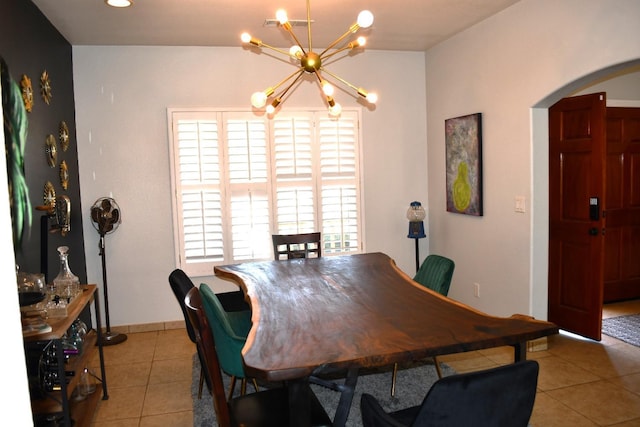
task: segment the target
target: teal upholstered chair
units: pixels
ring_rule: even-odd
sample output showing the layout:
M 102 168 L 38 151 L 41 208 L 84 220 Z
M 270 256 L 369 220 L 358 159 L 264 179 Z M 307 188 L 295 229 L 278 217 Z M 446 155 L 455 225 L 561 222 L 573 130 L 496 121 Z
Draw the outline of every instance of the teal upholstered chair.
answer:
M 413 279 L 415 281 L 435 292 L 447 297 L 455 267 L 454 261 L 443 256 L 432 254 L 426 257 Z M 398 365 L 394 363 L 392 378 L 391 395 L 394 396 Z M 442 373 L 438 362 L 434 356 L 434 362 L 437 372 L 439 378 L 442 378 Z
M 225 311 L 219 299 L 207 284 L 203 283 L 199 287 L 204 309 L 216 343 L 216 350 L 222 371 L 231 376 L 231 383 L 229 393 L 229 400 L 232 396 L 235 388 L 236 379 L 241 378 L 241 394 L 244 395 L 246 390 L 246 380 L 241 353 L 251 326 L 250 311 Z M 258 388 L 257 383 L 254 378 L 253 384 L 257 392 Z

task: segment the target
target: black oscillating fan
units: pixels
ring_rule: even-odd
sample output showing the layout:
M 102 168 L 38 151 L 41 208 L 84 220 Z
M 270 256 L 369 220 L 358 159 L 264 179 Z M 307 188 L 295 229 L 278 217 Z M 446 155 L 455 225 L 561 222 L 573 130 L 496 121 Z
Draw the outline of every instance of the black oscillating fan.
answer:
M 121 212 L 119 206 L 113 198 L 105 197 L 97 199 L 91 208 L 91 217 L 94 227 L 98 232 L 100 236 L 99 246 L 102 263 L 103 288 L 106 325 L 106 333 L 102 333 L 102 345 L 109 345 L 119 344 L 127 339 L 127 335 L 120 333 L 112 333 L 110 326 L 106 264 L 105 235 L 112 233 L 116 230 L 121 222 Z

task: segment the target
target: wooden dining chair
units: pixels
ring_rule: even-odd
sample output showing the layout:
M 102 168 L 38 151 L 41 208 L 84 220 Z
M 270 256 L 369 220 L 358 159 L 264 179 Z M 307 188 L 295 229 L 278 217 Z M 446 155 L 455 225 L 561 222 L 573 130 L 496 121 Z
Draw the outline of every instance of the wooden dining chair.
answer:
M 195 333 L 197 344 L 202 349 L 203 359 L 203 369 L 212 386 L 213 403 L 219 427 L 257 427 L 274 426 L 285 427 L 290 426 L 289 417 L 289 408 L 288 389 L 284 387 L 271 388 L 237 397 L 227 400 L 225 393 L 219 359 L 215 348 L 216 344 L 203 304 L 199 289 L 194 287 L 187 294 L 185 301 L 188 317 Z M 310 402 L 311 426 L 315 427 L 332 426 L 331 420 L 314 394 L 310 392 Z
M 274 257 L 276 261 L 303 258 L 320 258 L 322 255 L 322 244 L 320 231 L 311 233 L 272 235 Z M 344 376 L 344 380 L 338 381 L 332 378 L 324 378 L 320 376 L 312 375 L 309 379 L 310 383 L 322 386 L 340 393 L 340 401 L 348 402 L 348 404 L 341 404 L 334 415 L 334 423 L 341 426 L 346 421 L 357 381 L 358 373 L 357 369 L 348 369 Z
M 447 297 L 455 267 L 454 261 L 441 255 L 431 254 L 426 257 L 413 279 L 415 281 L 435 292 Z M 395 396 L 395 388 L 398 366 L 397 362 L 394 366 L 392 375 L 391 396 Z M 436 357 L 433 357 L 434 364 L 437 372 L 438 378 L 442 378 L 442 374 L 441 369 Z
M 371 394 L 363 393 L 361 397 L 361 414 L 364 427 L 456 427 L 463 426 L 486 427 L 526 427 L 530 420 L 535 400 L 539 366 L 533 359 L 485 370 L 448 376 L 435 382 L 420 405 L 390 413 L 385 412 L 376 399 Z
M 275 260 L 316 257 L 321 257 L 321 232 L 311 232 L 313 233 L 289 234 L 276 234 L 272 235 L 273 248 Z
M 188 316 L 184 301 L 187 294 L 191 289 L 195 287 L 193 283 L 183 270 L 179 269 L 176 269 L 171 272 L 168 279 L 172 290 L 179 304 L 184 317 L 187 333 L 191 341 L 196 345 L 196 336 Z M 205 375 L 203 370 L 201 370 L 199 378 L 198 398 L 200 399 L 202 395 L 202 391 L 205 379 Z M 199 348 L 197 347 L 198 355 L 202 365 L 202 355 Z M 207 384 L 210 390 L 210 384 Z
M 229 316 L 241 335 L 244 332 L 245 339 L 250 327 L 251 319 L 250 307 L 244 299 L 244 295 L 242 291 L 231 291 L 222 293 L 215 294 L 223 309 Z M 168 278 L 171 288 L 179 304 L 184 317 L 186 330 L 191 342 L 196 343 L 195 333 L 188 318 L 184 301 L 188 291 L 196 286 L 183 270 L 179 269 L 175 269 L 170 274 Z M 201 371 L 199 379 L 198 398 L 201 398 L 205 379 L 204 372 Z M 198 355 L 202 364 L 201 351 L 197 347 Z M 210 391 L 210 386 L 207 382 L 207 385 Z

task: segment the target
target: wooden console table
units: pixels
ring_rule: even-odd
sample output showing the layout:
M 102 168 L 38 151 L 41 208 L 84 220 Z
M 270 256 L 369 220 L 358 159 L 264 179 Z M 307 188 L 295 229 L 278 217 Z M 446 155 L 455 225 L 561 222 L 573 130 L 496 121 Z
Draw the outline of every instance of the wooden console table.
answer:
M 44 398 L 34 398 L 32 389 L 32 410 L 34 417 L 34 425 L 38 425 L 38 419 L 62 414 L 63 426 L 90 426 L 100 395 L 104 401 L 108 399 L 107 383 L 103 356 L 102 337 L 99 300 L 96 285 L 81 285 L 82 293 L 69 305 L 67 315 L 63 317 L 48 317 L 47 322 L 51 327 L 51 331 L 37 334 L 30 333 L 24 335 L 25 351 L 28 346 L 42 346 L 55 345 L 60 386 L 60 390 L 44 391 Z M 64 335 L 81 313 L 93 300 L 96 317 L 96 328 L 89 331 L 85 337 L 82 354 L 70 356 L 69 361 L 65 363 L 62 341 Z M 71 396 L 74 389 L 79 382 L 81 372 L 90 362 L 97 347 L 99 353 L 100 369 L 96 391 L 80 401 L 72 401 Z M 67 385 L 65 371 L 74 371 L 75 375 L 70 377 Z

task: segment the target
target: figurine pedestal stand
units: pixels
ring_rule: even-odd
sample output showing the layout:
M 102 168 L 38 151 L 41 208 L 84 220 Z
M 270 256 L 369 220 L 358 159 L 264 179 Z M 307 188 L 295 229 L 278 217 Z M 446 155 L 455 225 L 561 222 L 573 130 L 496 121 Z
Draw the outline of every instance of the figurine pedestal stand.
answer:
M 419 247 L 419 239 L 427 237 L 424 230 L 424 225 L 423 221 L 409 221 L 409 232 L 407 237 L 415 240 L 415 254 L 416 268 L 416 272 L 418 271 L 420 266 Z

